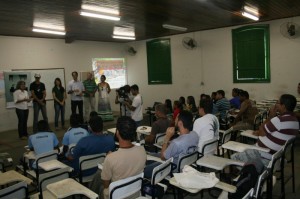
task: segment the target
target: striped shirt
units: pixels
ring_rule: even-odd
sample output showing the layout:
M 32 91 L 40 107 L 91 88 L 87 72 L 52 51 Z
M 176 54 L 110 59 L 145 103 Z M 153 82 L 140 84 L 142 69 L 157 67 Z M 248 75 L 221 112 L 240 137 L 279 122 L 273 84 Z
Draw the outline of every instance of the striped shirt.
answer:
M 94 93 L 97 88 L 97 85 L 94 79 L 90 80 L 88 79 L 84 81 L 83 84 L 85 88 L 86 93 L 85 91 L 84 96 L 85 97 L 90 97 L 90 93 Z
M 291 138 L 295 137 L 298 132 L 299 128 L 299 124 L 297 118 L 293 115 L 290 113 L 284 113 L 283 115 L 272 118 L 269 122 L 265 124 L 263 129 L 264 129 L 266 136 L 259 136 L 258 142 L 258 146 L 270 149 L 272 154 L 281 149 L 287 140 L 291 139 Z
M 225 120 L 226 116 L 226 110 L 227 112 L 230 108 L 230 103 L 227 98 L 223 98 L 219 100 L 213 105 L 213 114 L 214 114 L 220 113 L 220 119 Z

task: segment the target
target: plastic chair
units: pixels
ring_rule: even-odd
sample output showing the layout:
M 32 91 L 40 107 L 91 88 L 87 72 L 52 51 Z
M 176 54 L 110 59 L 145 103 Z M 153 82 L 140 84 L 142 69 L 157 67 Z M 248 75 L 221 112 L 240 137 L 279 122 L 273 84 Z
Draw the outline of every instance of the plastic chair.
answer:
M 174 172 L 179 172 L 177 173 L 181 172 L 185 165 L 191 165 L 195 163 L 198 159 L 199 155 L 198 150 L 197 152 L 196 147 L 193 152 L 188 154 L 182 155 L 179 156 L 177 167 Z
M 255 188 L 250 189 L 249 192 L 241 199 L 251 199 L 253 195 L 254 189 Z
M 267 168 L 258 178 L 258 180 L 255 186 L 256 187 L 251 188 L 243 197 L 242 199 L 250 199 L 254 198 L 257 199 L 261 199 L 262 197 L 262 193 L 263 187 L 267 179 L 269 178 L 270 172 Z M 218 199 L 223 199 L 228 198 L 228 191 L 223 190 Z
M 264 121 L 268 119 L 269 111 L 268 110 L 264 110 L 261 114 L 261 123 L 266 122 Z
M 70 177 L 70 172 L 69 168 L 64 168 L 56 170 L 40 175 L 39 189 L 40 193 L 40 198 L 42 199 L 43 197 L 43 192 L 44 192 L 47 185 Z M 46 196 L 45 198 L 47 198 Z
M 253 130 L 258 130 L 258 129 L 262 122 L 262 116 L 259 112 L 258 114 L 256 114 L 254 119 L 253 126 Z
M 267 179 L 271 177 L 270 176 L 272 177 L 272 174 L 269 169 L 267 169 L 259 176 L 258 181 L 255 187 L 252 196 L 251 194 L 252 198 L 254 198 L 258 199 L 262 198 L 262 193 L 263 187 Z
M 155 167 L 152 172 L 151 183 L 152 191 L 151 195 L 152 199 L 156 198 L 155 197 L 155 186 L 158 185 L 164 188 L 164 192 L 166 191 L 167 187 L 167 186 L 161 183 L 160 182 L 168 177 L 172 172 L 172 164 L 173 158 L 170 158 L 161 164 Z
M 232 127 L 223 132 L 222 138 L 223 139 L 219 140 L 218 147 L 217 155 L 220 156 L 224 157 L 225 152 L 224 148 L 221 147 L 222 145 L 231 140 L 231 137 L 233 129 Z M 222 153 L 220 152 L 221 150 L 222 152 Z
M 0 198 L 3 199 L 9 199 L 16 198 L 21 199 L 28 198 L 28 190 L 27 185 L 25 181 L 21 181 L 23 182 L 19 182 L 13 185 L 12 185 L 0 190 Z
M 281 165 L 279 161 L 278 163 L 278 159 L 280 161 L 282 159 L 284 152 L 283 148 L 281 148 L 281 149 L 274 154 L 273 154 L 271 159 L 267 167 L 267 170 L 268 168 L 270 172 L 270 176 L 267 181 L 267 190 L 268 198 L 272 198 L 273 186 L 273 175 L 275 167 L 277 170 L 278 166 L 282 167 L 282 163 Z M 281 168 L 281 175 L 282 177 L 283 168 Z
M 13 164 L 13 160 L 10 154 L 5 152 L 6 153 L 0 153 L 0 171 L 4 172 L 6 171 L 5 168 L 8 167 L 12 166 Z
M 219 142 L 217 138 L 213 138 L 213 139 L 208 140 L 203 143 L 202 149 L 198 149 L 199 153 L 200 152 L 199 156 L 201 157 L 205 155 L 212 155 L 217 151 Z
M 136 193 L 140 192 L 142 186 L 142 182 L 144 173 L 142 173 L 137 175 L 120 180 L 110 183 L 109 188 L 109 198 L 112 199 L 122 199 L 132 195 Z
M 225 115 L 226 115 L 224 120 L 223 121 L 220 117 L 220 116 L 219 114 L 219 119 L 220 129 L 225 130 L 227 130 L 229 128 L 230 122 L 230 118 L 229 111 L 230 110 L 226 111 Z
M 162 147 L 161 143 L 163 142 L 165 137 L 166 133 L 159 133 L 161 134 L 157 134 L 155 140 L 154 146 L 156 147 L 155 152 L 158 152 L 158 149 L 161 149 Z
M 79 159 L 79 181 L 81 184 L 86 183 L 92 181 L 94 174 L 87 176 L 83 176 L 83 172 L 89 169 L 96 168 L 98 168 L 98 164 L 101 163 L 103 163 L 105 158 L 106 154 L 102 153 L 103 154 L 97 154 L 82 156 Z
M 285 198 L 285 183 L 291 179 L 292 179 L 292 189 L 294 194 L 295 192 L 295 174 L 294 157 L 294 146 L 296 138 L 297 137 L 295 137 L 286 141 L 286 142 L 283 148 L 283 155 L 281 161 L 281 190 L 282 198 Z M 284 167 L 285 161 L 286 163 L 287 154 L 290 150 L 290 159 L 288 162 L 288 163 L 291 162 L 292 174 L 287 179 L 287 181 L 285 181 Z
M 25 177 L 28 174 L 34 178 L 37 182 L 38 185 L 39 183 L 39 179 L 40 173 L 39 166 L 38 166 L 40 163 L 56 159 L 58 158 L 58 152 L 55 150 L 54 150 L 36 156 L 35 163 L 35 168 L 37 169 L 30 170 L 26 170 L 26 165 L 24 168 Z

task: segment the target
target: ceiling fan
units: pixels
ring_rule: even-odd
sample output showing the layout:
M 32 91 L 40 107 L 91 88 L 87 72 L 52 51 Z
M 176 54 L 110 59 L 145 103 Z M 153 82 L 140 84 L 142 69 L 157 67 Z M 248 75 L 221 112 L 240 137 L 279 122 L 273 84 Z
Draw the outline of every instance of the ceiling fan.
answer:
M 286 22 L 282 24 L 281 23 L 280 29 L 280 33 L 285 37 L 289 39 L 293 39 L 297 38 L 300 34 L 300 29 L 299 25 L 293 22 Z
M 189 37 L 184 37 L 182 41 L 183 46 L 187 49 L 189 50 L 193 50 L 193 49 L 197 48 L 197 43 L 193 38 Z

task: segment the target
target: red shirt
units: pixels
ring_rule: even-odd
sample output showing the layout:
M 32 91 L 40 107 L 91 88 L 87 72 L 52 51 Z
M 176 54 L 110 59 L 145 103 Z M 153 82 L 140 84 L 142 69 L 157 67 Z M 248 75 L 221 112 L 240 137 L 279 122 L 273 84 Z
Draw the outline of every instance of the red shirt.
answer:
M 174 122 L 177 116 L 180 112 L 180 110 L 181 109 L 178 108 L 174 109 L 173 116 L 173 118 Z

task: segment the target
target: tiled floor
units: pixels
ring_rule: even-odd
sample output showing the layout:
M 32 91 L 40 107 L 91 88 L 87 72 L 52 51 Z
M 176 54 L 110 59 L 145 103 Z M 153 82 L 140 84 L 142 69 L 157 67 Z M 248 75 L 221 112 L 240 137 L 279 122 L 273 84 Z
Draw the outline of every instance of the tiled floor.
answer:
M 14 160 L 14 165 L 18 164 L 18 161 L 22 156 L 25 150 L 23 146 L 27 145 L 27 141 L 18 139 L 18 135 L 17 130 L 12 130 L 10 131 L 0 132 L 0 152 L 9 152 L 12 156 Z M 300 135 L 296 138 L 295 151 L 295 164 L 296 186 L 296 193 L 292 193 L 292 186 L 291 179 L 286 185 L 286 198 L 292 199 L 300 198 L 299 194 L 297 198 L 297 196 L 300 192 L 300 172 L 298 172 L 300 168 Z M 280 183 L 276 183 L 273 193 L 273 198 L 279 198 L 280 188 Z M 115 127 L 116 118 L 114 121 L 104 122 L 104 129 Z M 62 140 L 65 131 L 61 129 L 55 132 L 59 140 Z M 189 199 L 196 199 L 200 198 L 200 194 L 189 194 L 184 198 Z M 291 172 L 291 168 L 289 164 L 288 164 L 285 170 L 287 175 Z M 207 193 L 209 192 L 204 192 L 203 198 L 214 198 Z M 145 116 L 145 121 L 144 125 L 149 125 L 148 116 Z M 163 197 L 169 199 L 173 198 L 173 194 L 169 194 Z M 50 124 L 51 128 L 54 129 L 53 124 Z M 67 122 L 66 126 L 69 124 Z M 29 133 L 30 131 L 32 129 L 29 129 Z

